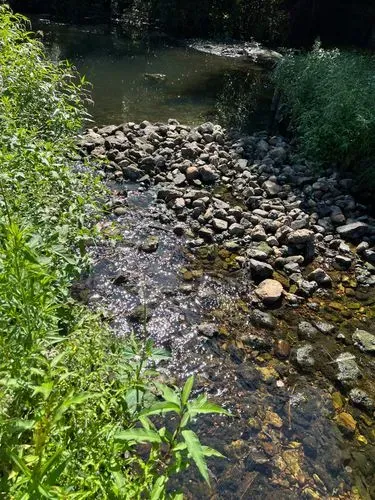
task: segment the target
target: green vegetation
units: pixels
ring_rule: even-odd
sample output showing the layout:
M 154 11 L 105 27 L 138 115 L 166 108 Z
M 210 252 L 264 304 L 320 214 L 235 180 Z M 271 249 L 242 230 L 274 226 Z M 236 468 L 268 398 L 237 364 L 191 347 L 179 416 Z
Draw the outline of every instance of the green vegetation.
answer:
M 225 413 L 222 409 L 208 402 L 204 395 L 190 399 L 194 378 L 189 378 L 181 391 L 158 383 L 156 364 L 168 354 L 153 347 L 150 341 L 140 344 L 131 338 L 126 340 L 115 339 L 98 317 L 70 298 L 70 286 L 89 262 L 84 248 L 96 237 L 95 226 L 106 193 L 100 182 L 76 152 L 74 139 L 85 117 L 86 85 L 66 62 L 56 65 L 45 59 L 42 46 L 27 30 L 27 21 L 2 5 L 0 9 L 0 309 L 0 497 L 19 499 L 147 498 L 160 499 L 167 498 L 166 488 L 169 477 L 195 463 L 204 479 L 208 481 L 207 457 L 221 454 L 201 444 L 195 433 L 187 427 L 200 413 Z M 162 416 L 167 412 L 173 414 L 165 428 Z M 158 414 L 158 427 L 150 419 Z
M 375 57 L 352 52 L 341 52 L 337 50 L 324 50 L 317 43 L 313 50 L 307 54 L 286 56 L 279 64 L 274 73 L 274 80 L 290 120 L 291 129 L 296 135 L 301 153 L 319 165 L 337 165 L 345 169 L 352 169 L 354 173 L 362 175 L 365 168 L 365 179 L 372 178 L 375 185 L 375 76 Z

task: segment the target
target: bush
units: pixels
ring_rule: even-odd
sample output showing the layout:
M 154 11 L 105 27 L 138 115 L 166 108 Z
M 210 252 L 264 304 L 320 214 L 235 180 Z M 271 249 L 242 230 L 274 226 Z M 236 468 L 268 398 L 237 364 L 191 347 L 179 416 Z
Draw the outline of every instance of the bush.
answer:
M 276 87 L 281 96 L 281 102 L 285 104 L 291 127 L 296 136 L 300 152 L 308 158 L 320 165 L 332 164 L 351 169 L 355 172 L 361 164 L 373 163 L 375 158 L 375 60 L 373 56 L 350 52 L 341 52 L 337 50 L 324 50 L 317 43 L 313 50 L 307 54 L 286 56 L 275 69 L 273 77 Z M 371 173 L 375 182 L 375 166 Z
M 222 409 L 209 403 L 204 395 L 192 400 L 191 395 L 194 379 L 190 377 L 182 389 L 168 387 L 158 383 L 157 363 L 168 355 L 147 341 L 140 343 L 131 338 L 123 340 L 115 338 L 94 314 L 70 298 L 69 289 L 89 260 L 85 251 L 88 240 L 96 237 L 95 223 L 101 215 L 100 204 L 105 195 L 104 189 L 87 164 L 84 169 L 74 144 L 85 117 L 85 83 L 67 63 L 54 64 L 44 57 L 43 47 L 28 31 L 27 21 L 23 17 L 13 15 L 7 7 L 0 6 L 0 346 L 0 498 L 24 499 L 143 498 L 165 499 L 169 477 L 194 463 L 208 483 L 207 457 L 221 454 L 202 445 L 194 432 L 188 429 L 192 419 L 201 413 L 225 413 Z M 173 413 L 168 429 L 164 428 L 162 415 Z M 158 427 L 151 419 L 159 414 Z

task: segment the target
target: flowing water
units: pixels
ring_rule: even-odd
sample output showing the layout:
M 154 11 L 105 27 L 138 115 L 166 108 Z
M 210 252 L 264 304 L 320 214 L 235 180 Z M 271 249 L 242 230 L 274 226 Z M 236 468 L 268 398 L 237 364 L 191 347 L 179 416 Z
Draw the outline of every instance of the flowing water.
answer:
M 210 462 L 213 488 L 210 492 L 192 468 L 185 480 L 176 479 L 190 499 L 222 499 L 373 498 L 374 492 L 375 446 L 366 446 L 342 434 L 333 420 L 335 412 L 332 402 L 333 384 L 318 371 L 313 375 L 298 373 L 287 358 L 279 359 L 273 355 L 274 342 L 281 338 L 295 343 L 296 322 L 304 317 L 305 311 L 274 311 L 278 327 L 274 333 L 251 325 L 247 303 L 253 291 L 245 271 L 229 273 L 220 265 L 199 262 L 189 251 L 185 240 L 173 233 L 173 215 L 157 200 L 157 188 L 145 190 L 137 185 L 123 184 L 113 187 L 117 196 L 126 191 L 129 208 L 124 216 L 115 219 L 121 240 L 92 249 L 94 264 L 91 274 L 81 285 L 81 297 L 92 307 L 105 310 L 117 335 L 126 335 L 138 326 L 133 313 L 139 305 L 147 304 L 148 318 L 147 331 L 157 344 L 169 348 L 173 359 L 162 368 L 168 380 L 179 382 L 192 372 L 197 374 L 196 391 L 207 391 L 211 398 L 233 411 L 233 418 L 203 418 L 198 427 L 203 443 L 219 449 L 228 458 Z M 54 59 L 69 58 L 93 85 L 93 121 L 98 124 L 120 123 L 126 121 L 164 121 L 172 117 L 189 124 L 198 123 L 214 115 L 228 75 L 256 80 L 263 70 L 238 60 L 207 55 L 162 41 L 136 43 L 119 39 L 103 27 L 80 28 L 34 20 L 33 28 L 43 30 L 45 44 Z M 265 111 L 268 101 L 261 94 L 252 123 L 254 129 L 264 127 L 269 116 Z M 155 253 L 139 252 L 139 244 L 152 235 L 159 237 L 159 247 Z M 209 338 L 199 333 L 199 325 L 206 321 L 221 325 L 219 334 Z M 374 420 L 358 411 L 354 414 L 361 425 L 361 433 L 370 435 L 374 426 Z M 361 488 L 361 497 L 348 493 L 354 483 Z M 163 74 L 161 80 L 144 74 Z M 113 221 L 110 216 L 103 224 L 111 226 Z

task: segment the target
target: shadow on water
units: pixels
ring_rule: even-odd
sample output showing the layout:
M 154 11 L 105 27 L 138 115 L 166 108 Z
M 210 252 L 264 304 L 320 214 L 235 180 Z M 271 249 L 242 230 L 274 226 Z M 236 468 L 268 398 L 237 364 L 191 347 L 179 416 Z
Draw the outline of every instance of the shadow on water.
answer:
M 43 31 L 45 44 L 51 57 L 57 60 L 67 59 L 74 63 L 81 74 L 85 75 L 93 85 L 92 94 L 95 105 L 90 111 L 96 124 L 120 123 L 126 121 L 139 122 L 146 119 L 152 121 L 165 121 L 172 116 L 185 123 L 195 124 L 214 117 L 218 99 L 222 92 L 229 74 L 242 75 L 248 81 L 259 78 L 259 74 L 263 72 L 259 67 L 243 61 L 206 54 L 161 40 L 133 41 L 119 38 L 109 32 L 108 27 L 77 27 L 33 19 L 33 29 Z M 264 128 L 268 112 L 262 107 L 262 112 L 255 115 L 252 125 L 254 129 Z M 162 82 L 145 78 L 146 73 L 166 75 Z M 259 92 L 269 97 L 260 87 Z

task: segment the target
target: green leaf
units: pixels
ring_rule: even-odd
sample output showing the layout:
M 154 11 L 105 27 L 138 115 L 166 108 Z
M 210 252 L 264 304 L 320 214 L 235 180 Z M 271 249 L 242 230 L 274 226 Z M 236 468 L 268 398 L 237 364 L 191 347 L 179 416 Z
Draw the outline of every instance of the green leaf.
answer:
M 165 494 L 165 488 L 168 481 L 168 479 L 166 476 L 162 475 L 156 481 L 150 494 L 150 500 L 159 500 L 163 498 Z
M 199 396 L 199 397 L 188 404 L 189 411 L 192 415 L 203 414 L 211 414 L 209 413 L 221 414 L 229 416 L 232 416 L 231 413 L 218 405 L 211 403 L 207 401 L 207 397 L 204 395 Z
M 194 383 L 194 375 L 191 375 L 186 381 L 183 388 L 181 398 L 182 405 L 185 406 L 190 396 Z
M 180 399 L 178 393 L 167 386 L 163 384 L 158 384 L 157 386 L 161 392 L 162 394 L 163 399 L 164 399 L 169 402 L 173 403 L 179 406 L 180 406 Z
M 137 428 L 133 428 L 128 430 L 119 432 L 115 436 L 115 441 L 133 441 L 141 443 L 161 443 L 161 438 L 158 433 L 152 430 L 149 430 Z
M 164 402 L 159 402 L 154 404 L 151 408 L 143 410 L 140 414 L 140 416 L 160 415 L 161 414 L 173 411 L 179 414 L 181 410 L 179 406 L 177 404 L 166 401 L 162 401 Z
M 221 458 L 225 458 L 225 456 L 223 455 L 218 451 L 214 449 L 207 446 L 202 446 L 203 452 L 205 457 L 212 457 L 212 456 Z
M 32 474 L 31 472 L 22 458 L 17 456 L 13 453 L 12 452 L 8 452 L 10 457 L 15 464 L 18 468 L 26 477 L 31 478 Z
M 202 476 L 208 484 L 210 484 L 207 465 L 205 460 L 204 453 L 202 446 L 197 435 L 193 431 L 189 430 L 183 430 L 182 435 L 186 443 L 188 451 L 191 457 L 196 465 Z

